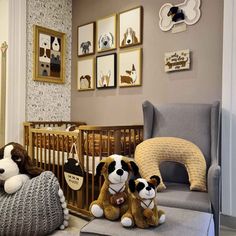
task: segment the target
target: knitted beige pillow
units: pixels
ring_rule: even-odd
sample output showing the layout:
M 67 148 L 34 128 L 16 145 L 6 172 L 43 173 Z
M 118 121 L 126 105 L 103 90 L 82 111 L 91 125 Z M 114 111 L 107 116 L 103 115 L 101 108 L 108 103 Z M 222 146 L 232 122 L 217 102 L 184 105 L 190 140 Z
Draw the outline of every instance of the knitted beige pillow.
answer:
M 206 162 L 204 157 L 200 149 L 196 145 L 189 141 L 180 138 L 168 137 L 158 137 L 156 138 L 148 139 L 137 146 L 135 153 L 135 161 L 139 167 L 140 173 L 143 178 L 149 179 L 153 175 L 158 175 L 162 181 L 158 187 L 158 191 L 166 190 L 166 187 L 162 180 L 161 174 L 159 169 L 160 163 L 166 161 L 170 161 L 177 162 L 183 164 L 186 168 L 188 173 L 190 185 L 190 190 L 206 191 Z

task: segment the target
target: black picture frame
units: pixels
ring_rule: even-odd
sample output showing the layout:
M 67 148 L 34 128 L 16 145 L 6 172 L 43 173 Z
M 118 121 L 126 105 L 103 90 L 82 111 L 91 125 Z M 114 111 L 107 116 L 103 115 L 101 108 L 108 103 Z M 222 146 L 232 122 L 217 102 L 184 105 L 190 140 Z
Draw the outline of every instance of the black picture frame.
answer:
M 116 88 L 117 86 L 117 54 L 115 53 L 109 53 L 111 54 L 100 55 L 96 57 L 96 88 L 99 89 L 105 89 Z

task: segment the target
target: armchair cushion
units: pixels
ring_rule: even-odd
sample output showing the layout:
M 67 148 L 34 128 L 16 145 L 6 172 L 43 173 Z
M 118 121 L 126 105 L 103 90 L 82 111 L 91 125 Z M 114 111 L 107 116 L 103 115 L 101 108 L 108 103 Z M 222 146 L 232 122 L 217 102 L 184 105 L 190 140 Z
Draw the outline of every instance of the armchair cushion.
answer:
M 186 167 L 188 173 L 190 185 L 190 190 L 206 191 L 206 162 L 204 157 L 200 149 L 195 145 L 191 142 L 180 138 L 170 137 L 158 137 L 146 140 L 137 146 L 135 153 L 135 160 L 138 165 L 140 169 L 140 173 L 143 178 L 149 178 L 153 175 L 158 175 L 162 181 L 158 187 L 158 191 L 164 190 L 166 187 L 162 179 L 160 169 L 160 164 L 167 161 L 180 163 Z
M 206 192 L 200 192 L 190 191 L 189 189 L 189 185 L 185 184 L 176 183 L 172 183 L 164 182 L 167 187 L 165 191 L 157 193 L 157 201 L 159 205 L 173 207 L 187 209 L 210 213 L 212 212 L 211 207 L 211 203 L 209 198 L 209 194 Z

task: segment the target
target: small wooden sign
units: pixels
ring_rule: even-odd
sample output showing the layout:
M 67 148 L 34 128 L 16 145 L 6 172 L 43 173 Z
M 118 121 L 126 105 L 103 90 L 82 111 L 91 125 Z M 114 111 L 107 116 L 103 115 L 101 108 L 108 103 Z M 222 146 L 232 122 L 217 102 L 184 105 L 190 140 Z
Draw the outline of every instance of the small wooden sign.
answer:
M 64 167 L 64 173 L 65 179 L 70 188 L 74 190 L 78 190 L 82 187 L 84 178 L 84 175 L 83 170 L 81 166 L 77 160 L 73 158 L 69 158 L 65 164 Z
M 188 49 L 184 50 L 172 52 L 165 53 L 165 72 L 177 71 L 182 70 L 190 69 L 190 51 L 191 50 Z

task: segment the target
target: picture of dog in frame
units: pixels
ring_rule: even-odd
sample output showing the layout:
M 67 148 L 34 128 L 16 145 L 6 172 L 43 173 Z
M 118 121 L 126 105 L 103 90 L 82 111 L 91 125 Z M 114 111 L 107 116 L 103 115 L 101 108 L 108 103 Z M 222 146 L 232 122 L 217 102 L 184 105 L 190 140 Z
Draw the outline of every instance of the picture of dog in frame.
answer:
M 143 9 L 142 7 L 138 7 L 133 9 L 123 12 L 119 14 L 119 33 L 120 31 L 119 45 L 121 48 L 126 47 L 137 45 L 142 43 L 142 19 Z
M 92 22 L 78 27 L 78 56 L 86 56 L 91 55 L 95 53 L 94 46 L 95 48 L 94 40 L 95 34 L 94 36 L 95 26 L 95 22 Z

